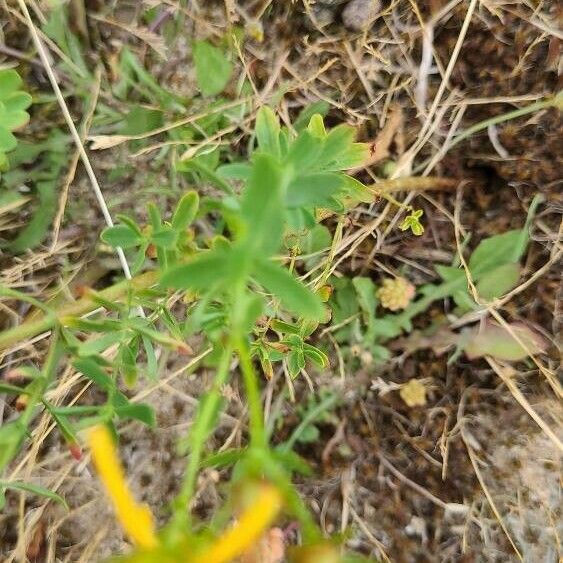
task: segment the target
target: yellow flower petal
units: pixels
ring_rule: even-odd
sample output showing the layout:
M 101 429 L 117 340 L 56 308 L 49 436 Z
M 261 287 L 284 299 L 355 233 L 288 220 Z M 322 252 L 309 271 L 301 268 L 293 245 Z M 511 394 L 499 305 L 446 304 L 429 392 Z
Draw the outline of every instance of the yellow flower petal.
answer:
M 146 505 L 137 504 L 126 482 L 122 467 L 118 458 L 115 446 L 110 433 L 105 426 L 96 426 L 89 432 L 88 439 L 95 467 L 112 501 L 117 517 L 126 533 L 140 548 L 154 548 L 158 545 L 152 513 Z
M 257 501 L 243 511 L 235 525 L 221 536 L 214 545 L 196 557 L 192 563 L 227 563 L 242 555 L 254 545 L 272 523 L 282 507 L 282 498 L 278 490 L 271 486 L 263 485 Z

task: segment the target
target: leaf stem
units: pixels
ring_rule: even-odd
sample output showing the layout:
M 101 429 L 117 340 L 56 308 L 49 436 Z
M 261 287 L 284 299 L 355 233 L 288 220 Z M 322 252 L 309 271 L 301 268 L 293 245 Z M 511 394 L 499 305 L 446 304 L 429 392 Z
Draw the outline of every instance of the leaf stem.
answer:
M 52 312 L 33 318 L 12 329 L 0 333 L 0 351 L 7 349 L 17 343 L 36 336 L 52 329 L 60 323 L 60 319 L 67 316 L 77 317 L 90 313 L 100 306 L 92 296 L 87 296 L 77 301 L 62 307 L 56 312 Z M 155 284 L 158 279 L 158 272 L 150 271 L 130 279 L 122 281 L 99 292 L 100 297 L 105 300 L 112 301 L 120 300 L 131 290 L 145 289 Z M 2 288 L 0 295 L 7 295 L 6 290 Z M 9 297 L 22 298 L 13 295 Z

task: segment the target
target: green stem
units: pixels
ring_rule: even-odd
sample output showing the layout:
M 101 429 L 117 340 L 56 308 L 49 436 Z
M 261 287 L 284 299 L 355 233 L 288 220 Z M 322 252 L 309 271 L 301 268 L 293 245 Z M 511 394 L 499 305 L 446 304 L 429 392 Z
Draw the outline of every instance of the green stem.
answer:
M 288 440 L 280 447 L 280 451 L 287 452 L 292 450 L 295 444 L 305 429 L 307 427 L 325 412 L 328 412 L 330 408 L 334 406 L 338 400 L 338 396 L 331 394 L 324 398 L 321 402 L 308 412 L 301 422 L 295 429 Z
M 42 376 L 38 378 L 33 382 L 37 384 L 29 399 L 29 402 L 27 407 L 20 417 L 21 422 L 28 426 L 35 414 L 37 403 L 41 402 L 43 395 L 48 388 L 51 382 L 55 379 L 58 363 L 62 353 L 62 346 L 59 341 L 59 335 L 57 330 L 53 336 L 45 363 L 42 370 Z
M 223 351 L 211 390 L 200 399 L 198 411 L 192 428 L 188 437 L 189 457 L 181 489 L 174 502 L 175 508 L 172 520 L 172 527 L 180 532 L 187 530 L 191 519 L 189 506 L 195 490 L 198 473 L 203 455 L 205 444 L 215 427 L 214 422 L 220 410 L 222 397 L 221 387 L 227 382 L 233 349 L 230 339 Z
M 236 337 L 236 348 L 239 356 L 241 369 L 245 385 L 247 398 L 249 407 L 249 425 L 251 446 L 260 448 L 261 447 L 266 448 L 268 442 L 264 424 L 264 418 L 257 375 L 252 363 L 248 343 L 245 337 Z
M 300 497 L 295 487 L 278 461 L 267 455 L 257 457 L 257 462 L 261 463 L 265 474 L 281 491 L 289 509 L 301 524 L 304 542 L 311 543 L 320 540 L 322 536 L 311 512 Z
M 557 107 L 561 109 L 561 101 L 563 98 L 563 91 L 554 96 L 537 101 L 526 106 L 510 112 L 496 116 L 478 123 L 470 127 L 455 137 L 449 147 L 450 149 L 474 134 L 486 129 L 491 125 L 495 125 L 551 107 Z
M 18 425 L 13 428 L 18 428 L 21 432 L 21 439 L 16 442 L 9 443 L 6 447 L 6 451 L 0 453 L 0 471 L 3 471 L 6 466 L 17 454 L 25 437 L 28 432 L 28 428 L 38 411 L 38 404 L 41 403 L 43 396 L 56 376 L 58 364 L 63 352 L 63 347 L 59 340 L 59 335 L 57 330 L 53 336 L 44 366 L 41 372 L 41 376 L 37 377 L 28 387 L 28 400 L 26 408 L 14 423 L 8 423 Z

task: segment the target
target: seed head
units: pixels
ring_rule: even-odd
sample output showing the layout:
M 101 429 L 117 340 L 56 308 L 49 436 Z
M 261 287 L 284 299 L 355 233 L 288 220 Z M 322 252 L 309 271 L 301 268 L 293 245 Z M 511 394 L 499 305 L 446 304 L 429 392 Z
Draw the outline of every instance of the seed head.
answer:
M 392 311 L 396 311 L 404 309 L 409 305 L 415 294 L 415 287 L 404 278 L 399 277 L 397 278 L 388 278 L 384 280 L 382 285 L 377 292 L 377 296 L 380 300 L 382 306 Z

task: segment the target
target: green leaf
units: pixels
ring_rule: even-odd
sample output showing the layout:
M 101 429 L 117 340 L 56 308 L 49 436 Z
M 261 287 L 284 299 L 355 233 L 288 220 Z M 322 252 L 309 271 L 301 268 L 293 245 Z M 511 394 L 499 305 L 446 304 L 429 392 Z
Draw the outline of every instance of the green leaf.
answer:
M 269 260 L 264 259 L 260 259 L 257 264 L 257 268 L 254 275 L 257 281 L 273 294 L 278 297 L 286 308 L 297 316 L 314 319 L 319 319 L 323 317 L 324 313 L 324 307 L 320 298 L 314 293 L 307 288 L 292 275 L 289 271 Z
M 137 357 L 139 349 L 139 341 L 138 337 L 133 337 L 130 342 L 123 342 L 119 348 L 117 365 L 119 366 L 120 371 L 127 386 L 131 388 L 135 385 L 138 376 Z
M 244 192 L 241 204 L 241 214 L 246 224 L 241 237 L 245 252 L 251 254 L 247 258 L 251 259 L 255 257 L 269 256 L 278 251 L 283 233 L 284 210 L 282 197 L 285 181 L 281 167 L 270 155 L 261 154 L 256 156 L 251 177 Z
M 181 172 L 197 172 L 227 194 L 232 194 L 233 190 L 230 184 L 204 161 L 200 156 L 196 158 L 183 160 L 176 163 L 176 169 Z
M 206 457 L 201 463 L 201 467 L 209 467 L 222 468 L 233 465 L 242 459 L 246 451 L 245 449 L 231 448 L 220 452 L 214 453 Z
M 464 350 L 469 360 L 485 356 L 491 356 L 496 359 L 508 361 L 518 361 L 523 360 L 529 355 L 526 351 L 507 329 L 495 323 L 489 322 L 482 327 L 477 327 L 463 337 L 467 339 Z M 526 326 L 518 323 L 508 325 L 533 355 L 544 351 L 547 345 L 543 337 Z
M 15 136 L 2 124 L 0 124 L 0 150 L 4 152 L 10 151 L 16 148 L 17 144 L 17 140 Z
M 16 481 L 0 481 L 0 491 L 7 489 L 17 490 L 29 492 L 45 497 L 61 504 L 67 509 L 69 508 L 65 500 L 61 496 L 46 488 L 34 484 Z
M 152 428 L 156 427 L 156 418 L 155 413 L 152 407 L 146 404 L 134 404 L 132 403 L 127 405 L 118 407 L 115 408 L 115 412 L 120 419 L 135 419 Z
M 420 221 L 423 214 L 423 210 L 415 210 L 413 209 L 409 215 L 405 217 L 399 227 L 403 231 L 410 229 L 412 233 L 416 236 L 421 236 L 424 232 L 424 227 Z
M 209 290 L 209 288 L 220 285 L 226 282 L 230 272 L 230 262 L 228 253 L 224 251 L 214 250 L 199 255 L 188 263 L 176 266 L 169 269 L 165 272 L 161 279 L 161 285 L 169 288 L 180 289 Z
M 79 442 L 75 431 L 67 417 L 56 410 L 48 401 L 44 400 L 44 404 L 53 418 L 65 440 L 69 445 L 76 444 L 76 446 Z
M 9 170 L 10 164 L 9 160 L 6 154 L 0 149 L 0 173 L 5 172 Z
M 298 177 L 292 180 L 287 190 L 286 204 L 289 208 L 304 207 L 302 206 L 318 207 L 331 205 L 332 198 L 344 184 L 343 177 L 337 173 L 317 173 Z
M 336 127 L 330 130 L 325 139 L 323 149 L 319 158 L 318 167 L 324 170 L 344 170 L 359 165 L 367 156 L 367 145 L 359 144 L 354 143 L 355 133 L 354 128 L 344 124 Z
M 146 364 L 147 376 L 150 380 L 155 381 L 157 380 L 158 363 L 153 345 L 149 338 L 143 335 L 141 338 L 145 352 L 146 358 Z
M 119 221 L 127 226 L 132 230 L 142 237 L 142 232 L 141 228 L 135 219 L 126 214 L 117 214 L 116 217 Z
M 193 54 L 196 70 L 196 80 L 201 91 L 204 96 L 213 96 L 218 94 L 223 91 L 230 79 L 233 70 L 233 66 L 222 50 L 212 45 L 207 41 L 195 41 L 193 47 Z
M 23 393 L 25 393 L 25 388 L 21 388 L 17 386 L 4 383 L 0 381 L 0 393 L 3 393 L 19 395 Z
M 240 180 L 248 180 L 252 172 L 252 168 L 249 164 L 245 163 L 234 163 L 230 164 L 223 165 L 217 168 L 216 173 L 220 176 L 227 179 Z
M 13 93 L 2 99 L 2 102 L 8 112 L 21 111 L 25 110 L 31 105 L 32 101 L 32 96 L 26 92 L 18 91 Z
M 305 356 L 319 367 L 323 369 L 329 367 L 329 360 L 327 355 L 318 348 L 306 343 L 303 344 L 303 349 Z
M 120 247 L 123 249 L 134 247 L 140 244 L 143 240 L 141 236 L 130 227 L 126 225 L 116 225 L 116 226 L 105 228 L 101 235 L 102 240 L 114 248 Z
M 27 427 L 18 419 L 4 424 L 0 427 L 0 471 L 4 469 L 16 455 L 27 434 Z
M 353 284 L 358 296 L 358 301 L 363 314 L 364 322 L 370 331 L 373 330 L 375 322 L 375 311 L 377 304 L 376 291 L 374 283 L 370 278 L 364 277 L 355 277 L 352 281 Z
M 502 296 L 515 287 L 516 287 L 520 278 L 520 265 L 517 263 L 507 263 L 489 271 L 480 277 L 477 287 L 479 296 L 486 300 L 490 300 L 498 298 Z
M 466 278 L 465 270 L 461 268 L 457 267 L 448 266 L 440 265 L 435 265 L 435 269 L 442 279 L 447 282 L 460 282 L 461 280 Z
M 13 131 L 23 126 L 28 123 L 30 116 L 26 111 L 18 110 L 12 110 L 5 107 L 4 104 L 0 103 L 0 122 L 4 128 L 8 129 L 9 131 Z
M 243 312 L 240 319 L 238 319 L 238 324 L 237 326 L 242 333 L 246 334 L 252 331 L 255 326 L 256 321 L 261 314 L 264 308 L 264 301 L 261 296 L 248 293 L 245 293 L 243 299 Z
M 196 191 L 188 191 L 180 200 L 175 210 L 171 223 L 173 229 L 179 232 L 183 231 L 192 223 L 196 216 L 199 206 L 199 197 Z
M 291 145 L 286 159 L 288 163 L 292 165 L 296 173 L 302 172 L 306 173 L 313 169 L 317 169 L 317 161 L 323 148 L 323 142 L 308 131 L 303 130 Z
M 158 128 L 163 125 L 163 111 L 146 108 L 142 106 L 134 106 L 129 111 L 119 131 L 120 134 L 127 135 L 140 135 Z
M 289 373 L 292 379 L 294 379 L 300 374 L 301 370 L 305 368 L 305 359 L 303 350 L 292 350 L 287 357 L 287 365 Z
M 118 330 L 121 328 L 122 324 L 120 320 L 106 318 L 96 319 L 90 319 L 78 317 L 63 317 L 62 322 L 64 326 L 86 332 L 106 332 Z
M 13 69 L 2 69 L 0 72 L 0 101 L 3 101 L 10 94 L 18 90 L 18 88 L 22 85 L 22 81 L 20 77 L 17 72 Z
M 257 113 L 255 128 L 258 145 L 261 152 L 269 154 L 275 157 L 280 157 L 280 127 L 278 119 L 272 109 L 267 106 L 262 106 Z
M 96 384 L 99 387 L 106 392 L 110 392 L 115 388 L 115 384 L 113 380 L 100 365 L 95 360 L 88 358 L 76 359 L 72 364 L 74 368 Z
M 282 333 L 287 334 L 293 334 L 298 336 L 302 333 L 299 326 L 285 322 L 278 319 L 272 319 L 270 326 L 271 326 L 272 330 Z
M 329 103 L 323 100 L 321 100 L 303 108 L 293 123 L 294 129 L 299 132 L 306 128 L 310 122 L 314 115 L 318 115 L 321 119 L 326 116 L 330 108 Z
M 328 135 L 324 123 L 323 116 L 317 113 L 312 116 L 308 124 L 307 129 L 310 133 L 318 138 L 324 139 Z
M 287 472 L 295 472 L 305 476 L 310 476 L 313 474 L 313 470 L 305 459 L 300 456 L 294 451 L 290 449 L 289 450 L 278 447 L 273 451 L 273 455 L 277 460 L 281 467 L 284 467 Z
M 399 320 L 398 315 L 388 315 L 380 319 L 376 319 L 376 322 L 374 324 L 374 337 L 380 337 L 384 339 L 388 339 L 393 338 L 401 334 L 403 330 L 403 326 L 398 322 Z
M 105 334 L 95 339 L 88 340 L 80 344 L 79 345 L 76 352 L 78 356 L 83 357 L 94 356 L 104 351 L 115 344 L 118 344 L 128 337 L 126 331 L 113 331 Z
M 483 274 L 499 266 L 509 263 L 518 262 L 522 255 L 525 249 L 525 244 L 522 248 L 522 229 L 515 229 L 501 234 L 490 237 L 481 241 L 470 257 L 469 264 L 469 268 L 473 276 L 477 279 Z
M 297 442 L 306 444 L 311 443 L 317 441 L 320 435 L 320 430 L 314 425 L 312 424 L 305 427 L 298 437 Z
M 14 240 L 10 242 L 7 246 L 13 253 L 19 253 L 36 247 L 45 239 L 56 212 L 58 202 L 57 193 L 58 172 L 61 168 L 57 167 L 51 171 L 54 175 L 52 180 L 37 183 L 37 191 L 39 200 L 37 209 L 31 219 Z
M 155 204 L 152 200 L 148 205 L 147 208 L 149 218 L 149 222 L 153 229 L 157 230 L 161 227 L 162 223 L 162 216 L 159 208 Z
M 166 225 L 164 225 L 154 232 L 151 236 L 151 241 L 155 246 L 166 249 L 170 249 L 174 248 L 178 240 L 178 232 L 171 227 Z

